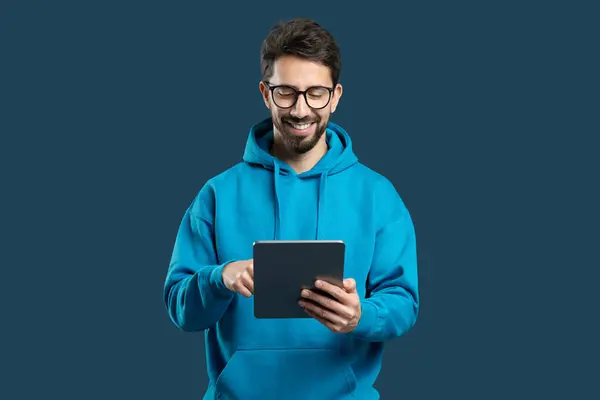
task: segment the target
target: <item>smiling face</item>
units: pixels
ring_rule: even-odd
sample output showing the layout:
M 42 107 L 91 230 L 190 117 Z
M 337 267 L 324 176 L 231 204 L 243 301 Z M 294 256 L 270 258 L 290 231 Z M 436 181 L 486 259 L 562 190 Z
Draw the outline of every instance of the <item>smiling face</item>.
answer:
M 305 59 L 290 55 L 285 55 L 278 58 L 273 65 L 273 72 L 268 81 L 268 85 L 261 81 L 260 88 L 265 104 L 269 108 L 273 120 L 275 139 L 283 144 L 289 154 L 303 154 L 309 152 L 324 138 L 324 134 L 331 115 L 335 110 L 342 93 L 342 87 L 339 83 L 334 89 L 330 69 L 325 65 Z M 296 98 L 293 89 L 304 91 L 311 88 L 306 97 L 301 94 Z M 331 93 L 326 88 L 333 89 Z

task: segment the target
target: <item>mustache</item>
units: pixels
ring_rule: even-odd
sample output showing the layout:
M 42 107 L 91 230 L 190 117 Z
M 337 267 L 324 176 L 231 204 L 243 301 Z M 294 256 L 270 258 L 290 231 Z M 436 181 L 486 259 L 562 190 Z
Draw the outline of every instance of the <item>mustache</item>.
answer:
M 286 117 L 281 119 L 283 120 L 281 121 L 285 122 L 297 124 L 320 122 L 320 118 L 314 118 L 308 117 L 300 119 L 298 118 L 294 118 Z

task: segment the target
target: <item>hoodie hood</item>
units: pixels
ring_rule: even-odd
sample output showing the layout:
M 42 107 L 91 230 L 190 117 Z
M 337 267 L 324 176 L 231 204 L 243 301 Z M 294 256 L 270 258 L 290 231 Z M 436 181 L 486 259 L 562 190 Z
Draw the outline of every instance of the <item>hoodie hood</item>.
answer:
M 325 134 L 328 147 L 328 151 L 311 170 L 298 174 L 288 165 L 272 156 L 269 151 L 273 138 L 273 122 L 270 117 L 251 127 L 248 137 L 243 157 L 243 161 L 251 165 L 262 167 L 273 172 L 273 186 L 275 210 L 275 222 L 273 240 L 279 239 L 282 203 L 281 205 L 279 193 L 280 185 L 279 181 L 281 176 L 293 175 L 300 179 L 319 179 L 319 186 L 317 216 L 317 228 L 315 234 L 315 239 L 320 239 L 321 228 L 324 224 L 327 190 L 327 177 L 343 172 L 358 162 L 358 158 L 353 152 L 351 139 L 347 132 L 340 126 L 330 121 L 327 126 Z

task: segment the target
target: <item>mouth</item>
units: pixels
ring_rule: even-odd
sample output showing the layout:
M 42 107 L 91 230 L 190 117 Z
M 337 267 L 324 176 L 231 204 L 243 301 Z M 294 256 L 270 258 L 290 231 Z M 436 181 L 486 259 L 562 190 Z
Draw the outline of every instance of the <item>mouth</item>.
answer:
M 294 132 L 301 135 L 305 135 L 311 133 L 313 130 L 313 125 L 315 125 L 315 122 L 303 123 L 294 123 L 289 121 L 285 121 L 286 124 L 291 127 Z

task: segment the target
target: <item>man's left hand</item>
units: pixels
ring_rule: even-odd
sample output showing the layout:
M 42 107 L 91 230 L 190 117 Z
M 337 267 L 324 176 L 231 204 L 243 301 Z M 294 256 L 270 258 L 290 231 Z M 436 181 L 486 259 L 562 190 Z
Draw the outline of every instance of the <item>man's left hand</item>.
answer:
M 317 280 L 315 283 L 316 288 L 329 294 L 334 298 L 329 298 L 310 290 L 306 289 L 302 290 L 302 297 L 312 301 L 306 301 L 300 300 L 299 304 L 302 306 L 309 315 L 319 321 L 333 332 L 338 333 L 348 333 L 355 329 L 361 317 L 361 306 L 356 287 L 356 283 L 354 279 L 346 279 L 343 283 L 343 289 L 322 280 Z

